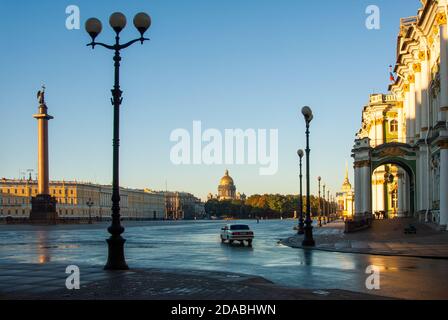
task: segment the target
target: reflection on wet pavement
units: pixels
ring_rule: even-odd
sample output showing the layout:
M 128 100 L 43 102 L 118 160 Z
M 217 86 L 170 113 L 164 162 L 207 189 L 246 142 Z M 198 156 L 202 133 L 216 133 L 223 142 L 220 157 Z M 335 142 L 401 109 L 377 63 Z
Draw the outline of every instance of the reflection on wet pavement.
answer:
M 224 271 L 258 275 L 282 285 L 315 289 L 342 289 L 403 298 L 448 298 L 448 281 L 446 275 L 448 268 L 448 261 L 425 259 L 363 255 L 294 249 L 278 244 L 278 240 L 292 235 L 295 222 L 288 220 L 281 221 L 262 221 L 258 224 L 254 221 L 245 222 L 255 231 L 256 237 L 252 248 L 236 245 L 220 244 L 219 233 L 224 221 L 171 222 L 167 223 L 155 222 L 127 223 L 125 234 L 127 263 L 132 267 L 197 269 Z M 68 264 L 93 265 L 102 266 L 106 259 L 107 224 L 84 226 L 47 226 L 43 227 L 21 226 L 0 226 L 0 262 L 33 263 L 63 262 Z M 364 272 L 369 265 L 379 266 L 381 271 L 381 291 L 369 292 L 364 285 L 368 275 Z M 318 232 L 325 232 L 322 228 Z

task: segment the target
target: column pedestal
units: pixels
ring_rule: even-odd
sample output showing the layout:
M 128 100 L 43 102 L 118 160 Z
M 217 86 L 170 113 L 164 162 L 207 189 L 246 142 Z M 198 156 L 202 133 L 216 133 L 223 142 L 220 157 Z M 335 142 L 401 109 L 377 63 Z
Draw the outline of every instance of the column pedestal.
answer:
M 30 215 L 30 221 L 33 223 L 56 223 L 57 219 L 56 203 L 57 203 L 55 198 L 48 195 L 38 195 L 32 198 L 31 201 L 32 209 Z

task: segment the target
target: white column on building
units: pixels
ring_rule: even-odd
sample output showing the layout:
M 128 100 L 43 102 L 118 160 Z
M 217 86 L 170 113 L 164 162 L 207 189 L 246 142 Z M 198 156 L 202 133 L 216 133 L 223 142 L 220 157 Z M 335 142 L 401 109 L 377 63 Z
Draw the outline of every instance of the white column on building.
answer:
M 441 96 L 440 105 L 440 109 L 438 113 L 438 121 L 446 121 L 446 114 L 448 111 L 448 34 L 447 19 L 445 13 L 439 13 L 437 17 L 437 23 L 439 24 L 440 44 L 440 92 Z
M 448 142 L 446 142 L 441 146 L 440 155 L 440 226 L 444 226 L 448 229 Z
M 363 211 L 363 203 L 362 198 L 363 200 L 362 187 L 362 177 L 361 168 L 355 163 L 354 171 L 355 181 L 355 215 L 360 215 Z
M 428 130 L 429 101 L 428 99 L 429 95 L 429 75 L 428 71 L 429 71 L 427 58 L 426 56 L 426 52 L 422 51 L 419 54 L 421 58 L 421 78 L 420 76 L 421 81 L 422 97 L 422 105 L 420 111 L 421 138 L 425 138 Z
M 377 195 L 377 191 L 376 184 L 377 184 L 376 173 L 374 173 L 372 177 L 372 208 L 373 212 L 374 212 L 378 211 L 377 200 L 378 199 Z
M 383 211 L 385 210 L 384 203 L 384 185 L 383 180 L 384 182 L 384 176 L 382 177 L 377 177 L 379 178 L 378 181 L 379 183 L 374 187 L 376 187 L 377 195 L 377 201 L 376 205 L 377 207 L 377 211 Z
M 420 64 L 416 63 L 413 65 L 413 69 L 415 73 L 415 115 L 414 113 L 415 119 L 415 135 L 419 137 L 420 137 L 421 124 L 421 120 L 422 98 L 421 79 L 422 77 L 421 72 L 421 68 Z
M 403 217 L 404 213 L 404 193 L 403 186 L 404 188 L 403 181 L 403 174 L 401 173 L 399 173 L 398 178 L 398 217 Z
M 404 96 L 403 107 L 404 118 L 405 130 L 402 132 L 404 132 L 403 143 L 407 143 L 410 136 L 410 121 L 409 102 L 409 92 L 405 92 Z
M 408 117 L 409 119 L 408 124 L 409 122 L 409 133 L 408 138 L 409 136 L 409 141 L 411 144 L 415 142 L 415 129 L 416 105 L 415 82 L 414 84 L 415 80 L 414 81 L 410 83 L 409 103 L 408 107 L 409 113 Z
M 363 213 L 372 213 L 372 204 L 371 199 L 372 195 L 371 182 L 371 174 L 370 165 L 368 164 L 369 165 L 364 165 L 361 170 L 362 170 L 363 195 Z

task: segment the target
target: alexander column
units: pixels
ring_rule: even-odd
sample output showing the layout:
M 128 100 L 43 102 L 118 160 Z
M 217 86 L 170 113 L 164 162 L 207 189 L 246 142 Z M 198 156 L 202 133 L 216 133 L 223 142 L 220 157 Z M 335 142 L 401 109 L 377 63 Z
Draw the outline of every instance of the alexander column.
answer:
M 37 96 L 39 103 L 39 113 L 33 116 L 38 122 L 38 192 L 36 196 L 31 199 L 32 209 L 30 215 L 30 220 L 33 222 L 48 223 L 55 223 L 57 218 L 56 205 L 56 199 L 50 195 L 49 188 L 49 166 L 48 143 L 48 121 L 54 118 L 47 113 L 47 107 L 45 103 L 45 87 L 42 87 L 42 91 L 37 92 Z

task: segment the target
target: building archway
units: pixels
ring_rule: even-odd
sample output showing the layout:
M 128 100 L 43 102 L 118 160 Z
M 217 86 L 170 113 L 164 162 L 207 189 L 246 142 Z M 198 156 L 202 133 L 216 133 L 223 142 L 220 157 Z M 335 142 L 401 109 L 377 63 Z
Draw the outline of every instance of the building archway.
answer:
M 378 218 L 405 217 L 414 216 L 416 211 L 416 190 L 415 171 L 406 163 L 398 159 L 392 159 L 376 162 L 372 160 L 372 213 Z
M 407 216 L 414 216 L 416 205 L 416 193 L 415 186 L 417 185 L 416 176 L 416 150 L 411 146 L 407 144 L 395 142 L 382 144 L 374 148 L 371 147 L 369 138 L 357 139 L 351 156 L 354 158 L 355 178 L 355 214 L 354 219 L 363 222 L 360 224 L 369 224 L 373 218 L 374 212 L 372 208 L 372 174 L 379 168 L 388 165 L 398 166 L 406 174 L 408 182 L 408 188 L 401 198 L 407 195 L 409 200 Z

